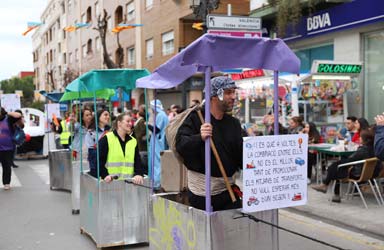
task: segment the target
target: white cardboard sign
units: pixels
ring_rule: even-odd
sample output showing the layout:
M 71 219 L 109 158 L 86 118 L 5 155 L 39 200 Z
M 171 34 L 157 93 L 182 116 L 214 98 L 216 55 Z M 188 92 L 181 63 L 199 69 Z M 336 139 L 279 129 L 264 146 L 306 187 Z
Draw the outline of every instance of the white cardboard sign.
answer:
M 243 144 L 243 212 L 253 212 L 302 205 L 306 204 L 307 200 L 307 169 L 308 137 L 306 134 L 298 134 L 294 135 L 263 136 L 251 137 L 245 137 Z
M 13 112 L 16 110 L 21 108 L 20 96 L 17 94 L 2 94 L 1 97 L 1 107 L 2 107 L 8 112 Z

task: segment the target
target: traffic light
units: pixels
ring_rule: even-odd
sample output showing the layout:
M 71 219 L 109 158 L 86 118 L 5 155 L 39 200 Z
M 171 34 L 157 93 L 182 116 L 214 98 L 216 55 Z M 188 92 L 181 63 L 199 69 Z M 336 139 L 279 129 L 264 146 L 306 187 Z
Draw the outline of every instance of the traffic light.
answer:
M 193 23 L 192 28 L 195 29 L 199 30 L 203 30 L 205 26 L 205 23 L 201 22 L 197 23 Z

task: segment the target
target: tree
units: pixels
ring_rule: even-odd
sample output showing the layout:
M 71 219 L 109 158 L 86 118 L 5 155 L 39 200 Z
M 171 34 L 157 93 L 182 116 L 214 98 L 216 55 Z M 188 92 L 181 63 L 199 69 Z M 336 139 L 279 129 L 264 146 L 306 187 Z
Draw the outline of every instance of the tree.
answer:
M 35 87 L 33 83 L 33 77 L 31 76 L 30 76 L 22 78 L 14 77 L 10 79 L 4 80 L 0 82 L 1 89 L 3 90 L 4 94 L 15 93 L 15 90 L 20 90 L 23 92 L 23 96 L 21 99 L 21 103 L 22 107 L 28 107 L 33 103 L 34 97 L 34 93 Z
M 286 33 L 287 25 L 292 24 L 293 31 L 299 22 L 302 16 L 302 12 L 303 10 L 299 0 L 268 0 L 268 2 L 271 6 L 276 7 L 277 11 L 276 20 L 276 31 L 279 37 L 284 37 Z M 310 17 L 314 11 L 314 2 L 317 0 L 308 0 L 307 5 L 307 11 Z
M 103 50 L 103 62 L 106 66 L 109 69 L 118 68 L 118 64 L 117 66 L 111 59 L 107 50 L 106 41 L 107 28 L 108 24 L 108 20 L 110 17 L 105 9 L 104 8 L 103 16 L 101 15 L 98 16 L 97 27 L 93 29 L 98 30 L 100 38 Z
M 74 70 L 73 70 L 69 68 L 68 67 L 64 73 L 64 86 L 62 87 L 66 88 L 65 87 L 79 76 L 79 73 Z

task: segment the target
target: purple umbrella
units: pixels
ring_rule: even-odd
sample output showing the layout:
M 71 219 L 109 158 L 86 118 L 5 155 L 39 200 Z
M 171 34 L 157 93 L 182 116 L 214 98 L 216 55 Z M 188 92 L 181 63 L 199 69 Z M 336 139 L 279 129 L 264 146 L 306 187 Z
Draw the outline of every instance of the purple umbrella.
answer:
M 285 43 L 280 39 L 254 38 L 245 38 L 221 36 L 209 34 L 205 34 L 155 70 L 151 75 L 141 78 L 136 81 L 136 87 L 140 88 L 163 89 L 172 88 L 183 82 L 196 73 L 201 72 L 205 72 L 205 101 L 210 99 L 210 80 L 212 71 L 219 71 L 232 68 L 252 68 L 274 70 L 274 93 L 278 93 L 278 71 L 288 72 L 298 74 L 300 70 L 300 61 Z M 206 212 L 211 213 L 210 176 L 210 140 L 205 140 L 205 149 L 206 203 Z M 274 105 L 274 128 L 275 134 L 278 134 L 278 105 Z M 210 123 L 210 104 L 208 100 L 205 106 L 205 122 Z M 278 104 L 278 95 L 274 94 L 274 103 Z

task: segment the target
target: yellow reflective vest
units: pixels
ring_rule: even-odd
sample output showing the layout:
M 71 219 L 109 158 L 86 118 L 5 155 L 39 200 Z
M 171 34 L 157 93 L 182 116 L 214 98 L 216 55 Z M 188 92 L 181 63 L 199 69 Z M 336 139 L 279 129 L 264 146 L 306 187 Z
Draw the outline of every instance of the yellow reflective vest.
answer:
M 63 145 L 68 145 L 69 143 L 69 139 L 71 135 L 70 131 L 69 131 L 65 120 L 63 120 L 60 122 L 62 129 L 62 131 L 60 135 L 60 144 Z
M 106 166 L 108 170 L 109 175 L 115 175 L 119 177 L 119 179 L 124 179 L 131 178 L 134 173 L 134 164 L 135 150 L 137 143 L 136 139 L 132 137 L 125 145 L 125 154 L 123 154 L 122 148 L 120 144 L 119 139 L 113 132 L 109 132 L 106 134 L 108 145 L 108 152 Z

